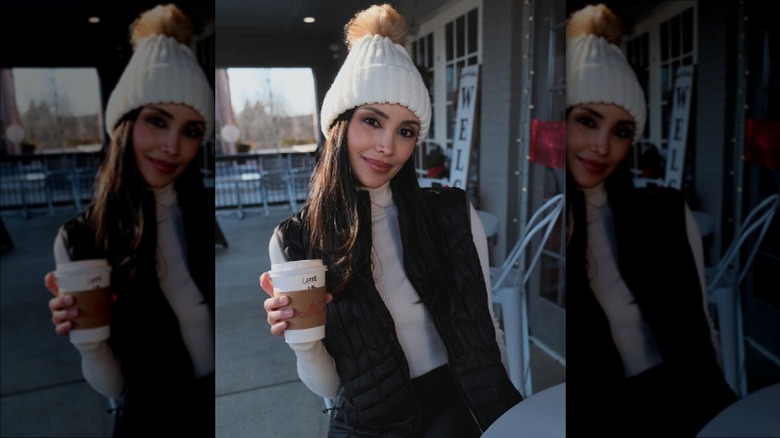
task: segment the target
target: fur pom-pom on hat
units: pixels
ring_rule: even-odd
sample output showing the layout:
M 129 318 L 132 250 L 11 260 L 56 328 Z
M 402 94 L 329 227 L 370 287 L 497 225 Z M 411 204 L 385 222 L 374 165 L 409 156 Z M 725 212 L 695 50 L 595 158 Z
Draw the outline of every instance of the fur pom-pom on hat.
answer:
M 420 131 L 417 139 L 418 143 L 426 136 L 430 126 L 431 114 L 430 95 L 418 70 L 404 46 L 406 42 L 406 26 L 404 18 L 390 6 L 385 4 L 373 6 L 356 14 L 345 27 L 345 37 L 349 53 L 326 95 L 323 102 L 320 120 L 322 133 L 327 136 L 332 125 L 339 115 L 358 106 L 370 103 L 381 103 L 398 104 L 406 107 L 416 115 L 420 122 Z
M 642 135 L 646 119 L 646 103 L 643 90 L 619 46 L 622 38 L 622 25 L 619 18 L 603 4 L 585 6 L 570 16 L 566 28 L 567 37 L 566 60 L 566 106 L 570 107 L 581 104 L 592 103 L 614 104 L 626 110 L 634 119 L 636 127 L 634 141 Z
M 214 109 L 214 96 L 209 83 L 203 70 L 197 61 L 189 46 L 192 36 L 190 20 L 179 8 L 172 4 L 157 6 L 141 14 L 131 25 L 130 32 L 134 53 L 109 98 L 106 110 L 105 123 L 106 130 L 113 139 L 115 127 L 126 114 L 149 104 L 160 103 L 184 104 L 191 107 L 203 117 L 206 125 L 204 140 L 209 138 L 213 129 Z

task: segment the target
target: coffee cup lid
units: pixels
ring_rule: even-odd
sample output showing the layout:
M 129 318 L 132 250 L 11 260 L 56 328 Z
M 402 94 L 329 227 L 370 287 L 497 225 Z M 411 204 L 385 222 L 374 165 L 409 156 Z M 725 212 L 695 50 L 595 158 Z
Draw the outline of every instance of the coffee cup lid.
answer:
M 58 263 L 56 266 L 56 270 L 63 273 L 67 272 L 76 271 L 80 271 L 84 270 L 93 269 L 110 268 L 106 259 L 91 259 L 87 260 L 82 260 L 64 263 Z
M 299 260 L 276 264 L 272 264 L 271 274 L 278 274 L 286 271 L 297 270 L 322 269 L 328 270 L 320 259 L 312 259 L 310 260 Z

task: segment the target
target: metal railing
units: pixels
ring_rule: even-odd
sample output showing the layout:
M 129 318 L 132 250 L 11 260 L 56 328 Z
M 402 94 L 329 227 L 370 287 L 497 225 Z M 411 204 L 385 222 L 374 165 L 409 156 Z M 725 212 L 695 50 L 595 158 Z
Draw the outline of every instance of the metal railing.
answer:
M 277 152 L 273 153 L 245 154 L 217 156 L 215 160 L 215 175 L 214 179 L 216 208 L 238 208 L 239 217 L 243 215 L 243 208 L 249 206 L 262 206 L 266 215 L 270 205 L 287 204 L 293 213 L 308 197 L 308 184 L 314 164 L 315 157 L 313 152 Z
M 23 216 L 28 217 L 30 209 L 45 208 L 52 214 L 55 206 L 71 204 L 79 211 L 91 199 L 93 182 L 101 160 L 101 152 L 63 152 L 57 153 L 0 156 L 0 210 L 20 210 Z
M 213 161 L 214 168 L 204 172 L 205 182 L 215 189 L 215 209 L 237 209 L 241 216 L 245 207 L 262 206 L 266 214 L 270 205 L 288 205 L 293 212 L 308 198 L 308 184 L 315 158 L 313 152 L 292 152 L 227 155 L 217 155 Z M 51 215 L 55 207 L 70 205 L 79 211 L 92 200 L 94 179 L 102 157 L 101 153 L 66 152 L 60 153 L 0 156 L 0 210 L 19 210 L 24 217 L 28 217 L 31 210 L 46 210 Z

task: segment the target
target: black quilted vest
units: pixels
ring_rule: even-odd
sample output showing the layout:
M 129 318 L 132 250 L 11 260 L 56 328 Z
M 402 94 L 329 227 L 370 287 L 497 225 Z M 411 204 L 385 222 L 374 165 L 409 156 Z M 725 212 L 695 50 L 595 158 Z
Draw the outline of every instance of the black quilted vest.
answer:
M 335 361 L 342 385 L 335 417 L 331 423 L 330 436 L 354 436 L 358 435 L 411 437 L 417 427 L 419 407 L 411 385 L 407 362 L 397 338 L 394 323 L 375 286 L 371 274 L 353 280 L 328 306 L 325 346 Z M 441 262 L 452 267 L 454 290 L 448 291 L 454 312 L 437 311 L 429 306 L 436 328 L 446 347 L 449 366 L 459 391 L 482 431 L 522 398 L 509 379 L 501 361 L 493 324 L 487 306 L 485 284 L 472 236 L 465 192 L 459 189 L 423 189 L 427 205 L 443 238 L 441 242 L 450 258 Z M 418 262 L 419 241 L 413 234 L 411 212 L 397 199 L 406 274 L 423 301 L 430 292 L 440 286 L 430 279 L 430 267 Z M 323 256 L 310 250 L 305 222 L 307 210 L 305 206 L 298 214 L 284 221 L 276 230 L 287 260 L 293 260 Z M 371 224 L 370 203 L 367 192 L 361 192 L 359 206 L 362 224 Z M 365 227 L 358 239 L 371 242 L 370 227 Z
M 698 430 L 719 411 L 737 399 L 727 385 L 717 362 L 703 305 L 701 288 L 692 251 L 688 243 L 683 196 L 677 190 L 653 188 L 632 190 L 628 196 L 621 196 L 618 207 L 611 201 L 616 236 L 618 268 L 634 298 L 659 347 L 665 369 L 669 371 L 670 385 L 676 391 L 667 395 L 688 412 L 691 431 Z M 609 410 L 610 403 L 620 403 L 620 393 L 626 381 L 621 360 L 611 336 L 608 320 L 590 288 L 583 251 L 570 250 L 578 247 L 585 235 L 584 198 L 581 192 L 571 193 L 580 217 L 575 219 L 575 230 L 567 252 L 567 433 L 574 437 L 603 433 L 610 437 L 607 426 L 620 423 L 615 410 Z M 632 433 L 641 433 L 633 424 Z M 630 407 L 616 405 L 616 410 Z M 686 436 L 685 431 L 678 431 L 679 436 Z
M 117 300 L 112 306 L 111 338 L 107 341 L 119 361 L 124 379 L 128 412 L 133 411 L 133 426 L 136 432 L 147 430 L 164 431 L 167 426 L 180 431 L 184 420 L 194 412 L 188 392 L 193 389 L 194 375 L 193 365 L 181 335 L 178 320 L 159 285 L 156 260 L 156 220 L 154 194 L 147 190 L 143 196 L 145 230 L 143 240 L 137 254 L 139 263 L 136 275 L 129 279 L 129 271 L 122 262 L 126 254 L 107 254 L 95 245 L 94 228 L 90 218 L 92 206 L 63 225 L 60 231 L 71 259 L 107 258 L 112 266 L 111 283 L 112 290 L 117 296 Z M 215 279 L 213 258 L 215 219 L 212 206 L 201 196 L 180 191 L 178 198 L 181 209 L 186 240 L 189 271 L 214 316 L 214 301 Z M 197 406 L 197 412 L 204 411 L 203 406 Z

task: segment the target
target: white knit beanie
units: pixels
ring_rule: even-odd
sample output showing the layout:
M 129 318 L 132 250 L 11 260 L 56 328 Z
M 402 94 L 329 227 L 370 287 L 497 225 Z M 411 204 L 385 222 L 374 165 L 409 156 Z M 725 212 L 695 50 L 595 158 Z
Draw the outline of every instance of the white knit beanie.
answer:
M 636 141 L 643 133 L 646 117 L 646 106 L 644 92 L 620 48 L 608 42 L 605 38 L 591 34 L 578 36 L 568 41 L 566 51 L 566 108 L 581 104 L 594 103 L 614 104 L 623 108 L 634 118 L 636 128 L 633 141 Z
M 430 95 L 417 68 L 406 49 L 402 46 L 393 42 L 389 37 L 378 34 L 364 36 L 351 42 L 351 48 L 344 63 L 338 73 L 324 99 L 321 111 L 321 131 L 327 136 L 331 126 L 341 113 L 362 105 L 372 103 L 381 103 L 398 104 L 406 107 L 416 115 L 420 122 L 420 129 L 417 142 L 425 138 L 430 127 L 431 113 Z
M 204 72 L 189 47 L 180 43 L 173 37 L 162 34 L 153 34 L 138 41 L 132 57 L 111 94 L 106 108 L 105 127 L 112 139 L 115 127 L 122 117 L 131 111 L 152 103 L 168 103 L 183 104 L 191 107 L 203 117 L 206 127 L 204 141 L 209 138 L 213 130 L 214 108 L 214 95 Z

